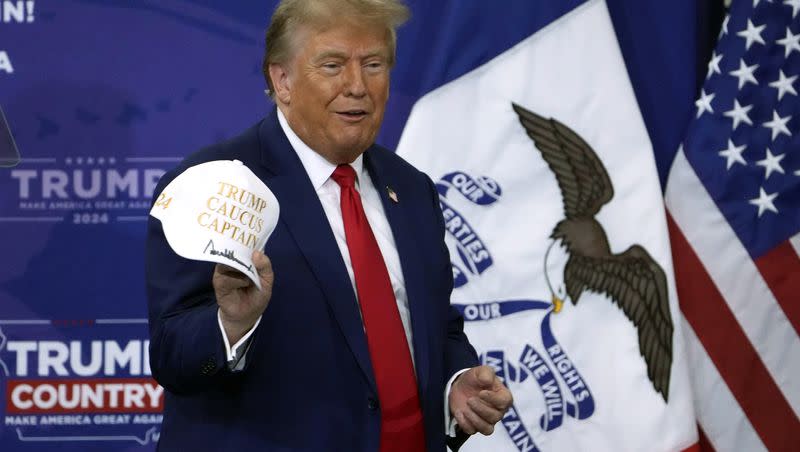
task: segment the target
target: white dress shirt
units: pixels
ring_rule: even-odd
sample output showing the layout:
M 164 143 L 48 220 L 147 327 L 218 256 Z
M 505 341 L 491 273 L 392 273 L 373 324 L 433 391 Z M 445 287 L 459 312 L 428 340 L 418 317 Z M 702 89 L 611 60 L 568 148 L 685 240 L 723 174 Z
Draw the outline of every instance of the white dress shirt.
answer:
M 380 193 L 373 183 L 363 164 L 363 153 L 351 163 L 356 175 L 355 189 L 359 192 L 365 213 L 384 260 L 391 282 L 412 360 L 414 364 L 414 352 L 409 305 L 399 256 L 392 232 L 381 203 Z M 347 245 L 340 204 L 341 187 L 330 177 L 338 165 L 329 162 L 300 139 L 289 126 L 283 113 L 278 109 L 277 115 L 281 127 L 299 158 L 317 194 L 333 233 L 345 265 L 357 300 L 357 293 L 349 249 Z M 218 319 L 225 345 L 228 360 L 235 370 L 243 369 L 250 337 L 260 322 L 261 316 L 252 328 L 234 345 L 230 345 L 219 315 Z M 448 434 L 453 437 L 455 420 L 451 421 L 447 396 L 453 382 L 465 369 L 452 376 L 445 390 L 445 417 Z

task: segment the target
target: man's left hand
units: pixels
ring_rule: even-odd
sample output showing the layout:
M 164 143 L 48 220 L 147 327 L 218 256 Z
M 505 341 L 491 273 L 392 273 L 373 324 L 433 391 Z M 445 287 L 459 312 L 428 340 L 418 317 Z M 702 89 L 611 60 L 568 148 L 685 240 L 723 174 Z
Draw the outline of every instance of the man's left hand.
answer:
M 510 392 L 496 375 L 490 366 L 478 366 L 470 369 L 458 376 L 452 385 L 449 396 L 449 407 L 459 426 L 465 433 L 472 434 L 479 432 L 485 435 L 489 435 L 494 431 L 494 426 L 503 416 L 514 401 Z

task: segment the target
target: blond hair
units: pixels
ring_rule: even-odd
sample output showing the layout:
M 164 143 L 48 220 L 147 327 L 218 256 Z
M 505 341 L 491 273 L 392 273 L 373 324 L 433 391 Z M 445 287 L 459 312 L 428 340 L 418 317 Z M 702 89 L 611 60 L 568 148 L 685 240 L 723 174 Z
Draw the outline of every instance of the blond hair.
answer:
M 293 56 L 297 28 L 304 25 L 311 26 L 326 24 L 343 19 L 380 25 L 386 27 L 389 33 L 388 44 L 390 57 L 389 64 L 393 65 L 395 60 L 396 40 L 396 29 L 410 17 L 410 12 L 401 0 L 282 0 L 276 8 L 266 32 L 265 43 L 265 52 L 262 68 L 270 94 L 275 91 L 269 73 L 269 64 L 286 63 Z

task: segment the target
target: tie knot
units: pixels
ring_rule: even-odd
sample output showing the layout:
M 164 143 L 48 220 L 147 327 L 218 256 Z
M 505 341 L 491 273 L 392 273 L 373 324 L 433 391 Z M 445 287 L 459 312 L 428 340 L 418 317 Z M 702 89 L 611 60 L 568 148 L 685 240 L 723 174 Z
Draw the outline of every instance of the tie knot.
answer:
M 350 165 L 346 164 L 341 164 L 335 169 L 331 176 L 332 179 L 343 188 L 350 187 L 354 187 L 356 174 L 354 169 Z

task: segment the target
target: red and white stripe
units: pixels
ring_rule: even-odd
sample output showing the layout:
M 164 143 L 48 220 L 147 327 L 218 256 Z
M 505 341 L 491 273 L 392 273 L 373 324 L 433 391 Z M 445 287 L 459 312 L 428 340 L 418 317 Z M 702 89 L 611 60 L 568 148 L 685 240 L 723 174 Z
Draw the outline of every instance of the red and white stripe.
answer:
M 667 182 L 666 200 L 678 295 L 685 325 L 687 352 L 690 360 L 697 420 L 712 446 L 719 451 L 738 450 L 796 450 L 800 445 L 800 341 L 798 334 L 800 323 L 800 236 L 785 242 L 754 262 L 711 198 L 681 150 L 677 154 Z

